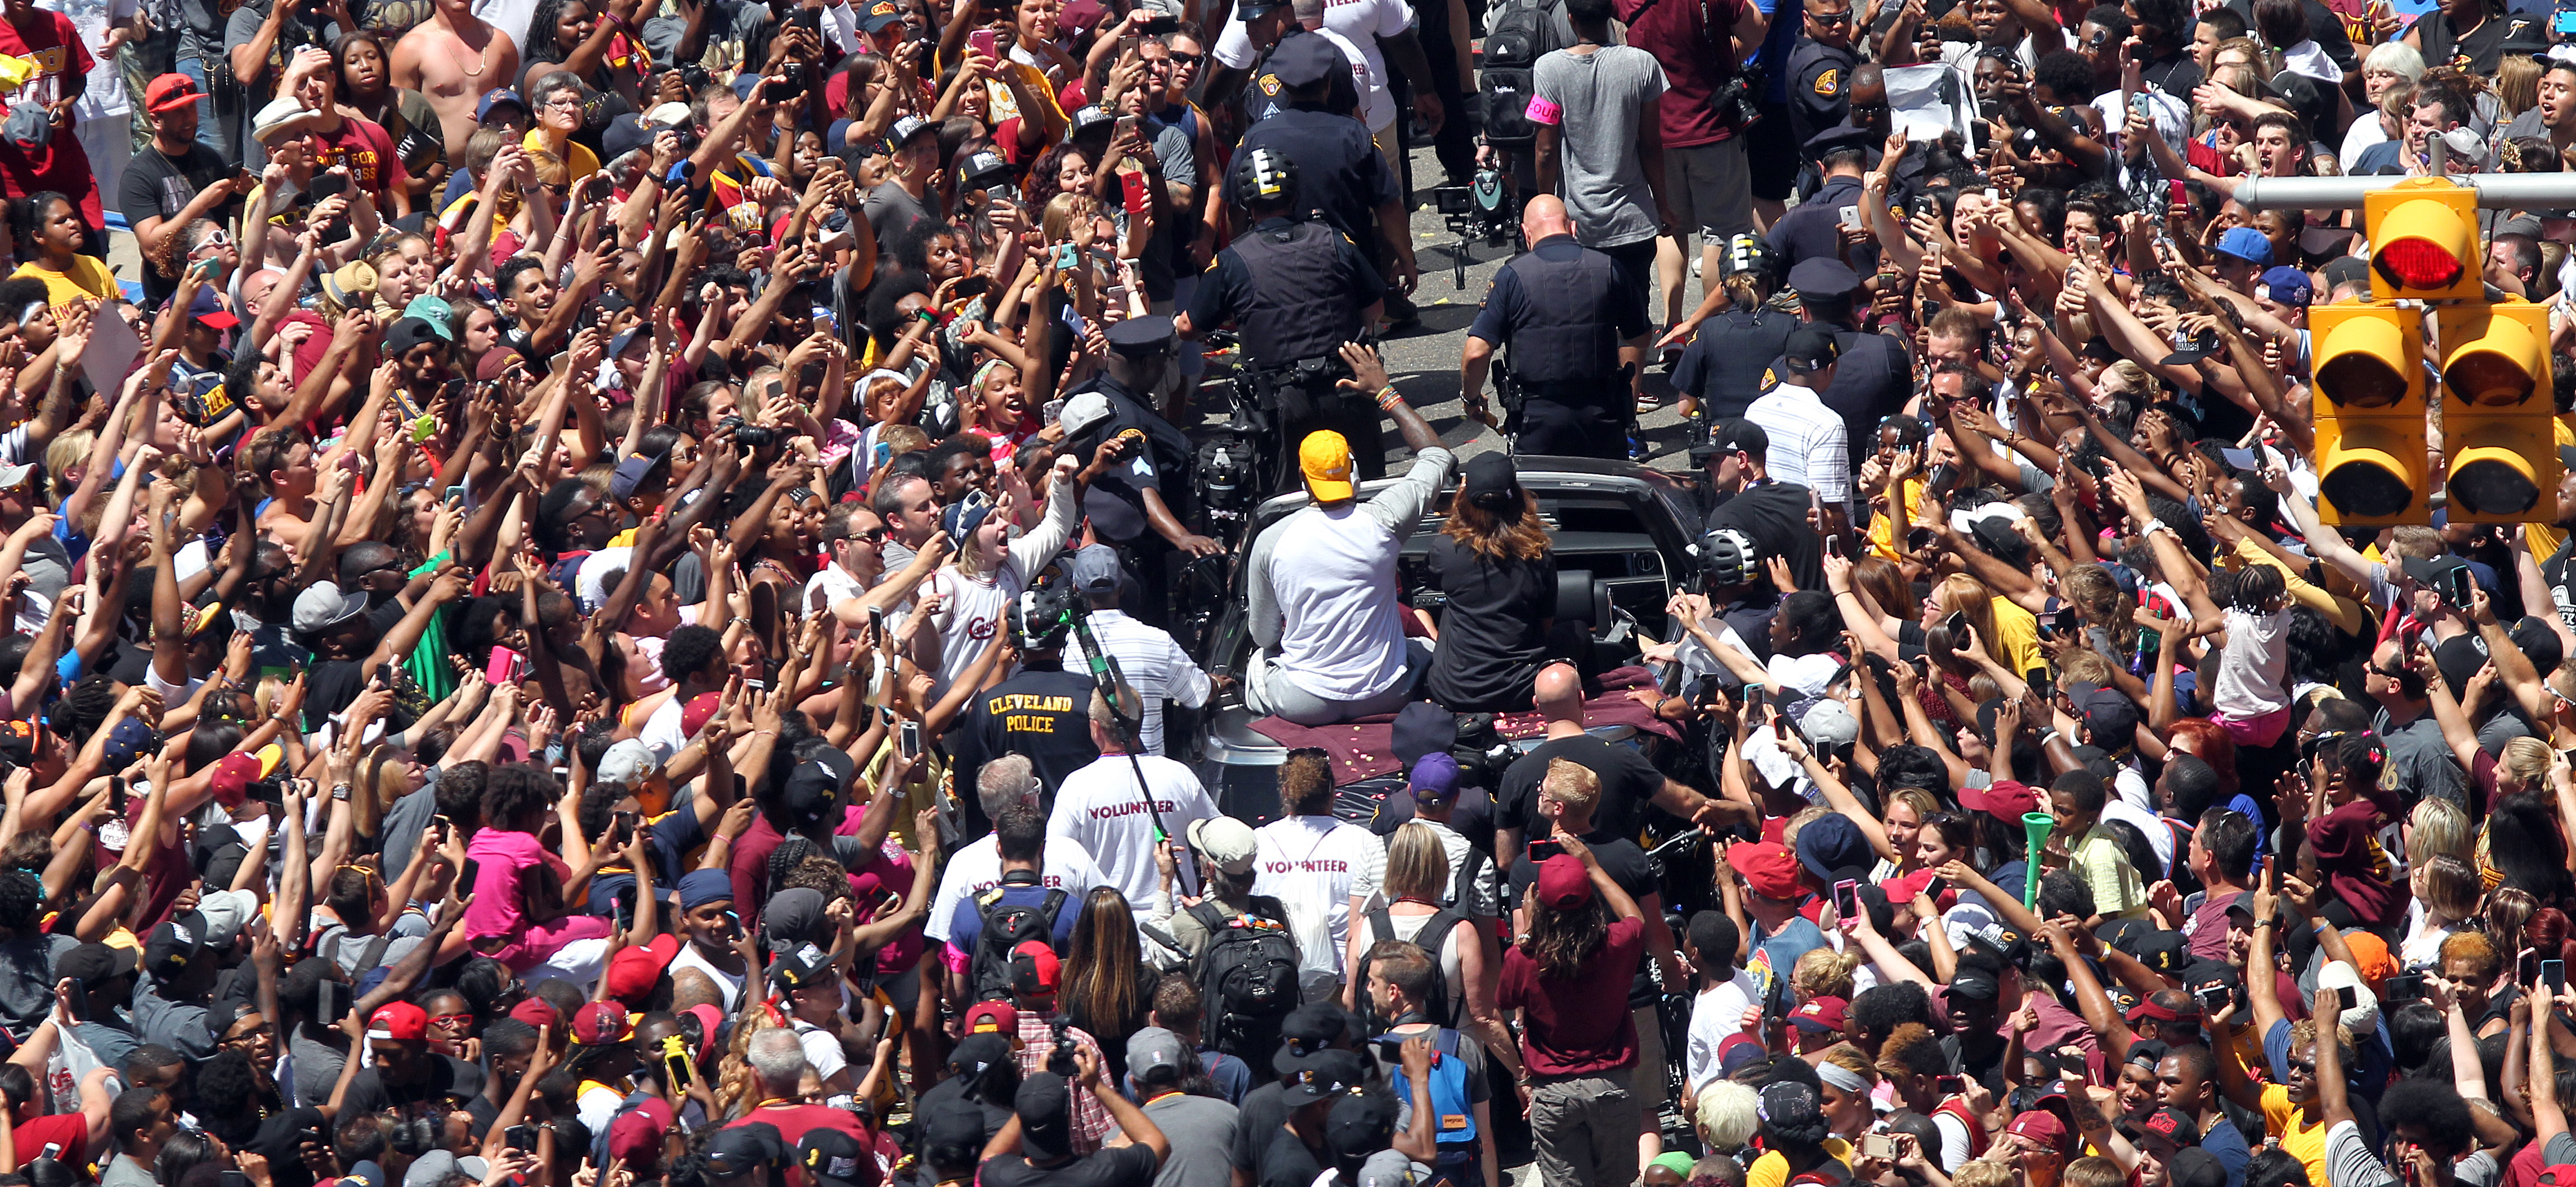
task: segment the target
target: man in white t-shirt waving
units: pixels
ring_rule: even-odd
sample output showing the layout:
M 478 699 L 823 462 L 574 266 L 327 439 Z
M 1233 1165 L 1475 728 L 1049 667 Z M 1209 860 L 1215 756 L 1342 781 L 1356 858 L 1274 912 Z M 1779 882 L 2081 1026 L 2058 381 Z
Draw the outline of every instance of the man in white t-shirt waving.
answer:
M 1407 702 L 1429 652 L 1408 647 L 1400 615 L 1396 566 L 1403 545 L 1446 486 L 1455 460 L 1426 421 L 1386 381 L 1385 369 L 1374 350 L 1346 342 L 1340 352 L 1355 374 L 1343 387 L 1373 394 L 1416 457 L 1407 474 L 1364 503 L 1357 500 L 1350 443 L 1337 431 L 1315 431 L 1296 444 L 1308 505 L 1259 535 L 1247 557 L 1248 628 L 1259 648 L 1245 676 L 1246 700 L 1255 711 L 1313 727 L 1395 711 Z
M 1385 845 L 1370 830 L 1331 816 L 1334 777 L 1329 759 L 1321 749 L 1301 748 L 1290 751 L 1278 772 L 1283 818 L 1256 830 L 1255 895 L 1275 896 L 1286 909 L 1299 950 L 1303 977 L 1338 984 L 1350 921 L 1378 904 L 1385 868 Z

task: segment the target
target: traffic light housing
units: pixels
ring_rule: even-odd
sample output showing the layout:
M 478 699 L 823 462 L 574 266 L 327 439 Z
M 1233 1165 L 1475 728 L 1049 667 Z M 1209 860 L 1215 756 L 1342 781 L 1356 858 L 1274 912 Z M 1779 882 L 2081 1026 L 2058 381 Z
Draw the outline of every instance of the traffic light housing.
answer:
M 2479 300 L 2483 295 L 2481 242 L 2476 192 L 2438 177 L 2405 179 L 2364 196 L 2365 234 L 2370 247 L 2372 296 L 2377 300 Z
M 2453 522 L 2509 523 L 2529 520 L 2542 498 L 2554 491 L 2561 470 L 2554 435 L 2548 307 L 2524 302 L 2443 307 L 2436 314 L 2441 362 L 2447 518 Z
M 2380 526 L 2428 523 L 2430 482 L 2427 442 L 2428 423 L 2421 311 L 2377 302 L 2348 302 L 2314 307 L 2309 312 L 2315 397 L 2312 407 L 2320 518 L 2329 525 Z

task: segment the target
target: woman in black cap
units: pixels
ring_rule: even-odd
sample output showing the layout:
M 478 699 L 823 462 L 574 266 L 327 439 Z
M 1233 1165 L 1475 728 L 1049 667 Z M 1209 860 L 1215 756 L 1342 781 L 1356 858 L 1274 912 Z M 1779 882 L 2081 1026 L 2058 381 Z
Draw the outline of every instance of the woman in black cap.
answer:
M 1496 450 L 1469 459 L 1442 533 L 1430 544 L 1431 585 L 1448 595 L 1428 676 L 1429 695 L 1442 706 L 1457 712 L 1509 712 L 1530 708 L 1536 672 L 1548 654 L 1556 597 L 1556 564 L 1533 497 L 1520 487 L 1511 457 Z

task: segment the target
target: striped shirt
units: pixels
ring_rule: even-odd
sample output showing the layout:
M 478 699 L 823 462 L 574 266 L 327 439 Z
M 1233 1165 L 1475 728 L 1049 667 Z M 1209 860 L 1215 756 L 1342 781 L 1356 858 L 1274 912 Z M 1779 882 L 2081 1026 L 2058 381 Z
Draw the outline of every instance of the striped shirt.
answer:
M 1763 429 L 1769 441 L 1765 462 L 1768 477 L 1776 481 L 1813 487 L 1821 501 L 1841 504 L 1850 502 L 1851 475 L 1846 426 L 1839 415 L 1824 405 L 1813 389 L 1783 382 L 1756 400 L 1746 410 L 1745 417 Z
M 1143 717 L 1139 730 L 1143 753 L 1163 754 L 1163 701 L 1170 700 L 1194 709 L 1205 704 L 1212 688 L 1208 677 L 1167 632 L 1133 619 L 1117 609 L 1099 609 L 1090 612 L 1091 625 L 1101 646 L 1118 664 L 1121 676 L 1135 689 L 1143 703 Z

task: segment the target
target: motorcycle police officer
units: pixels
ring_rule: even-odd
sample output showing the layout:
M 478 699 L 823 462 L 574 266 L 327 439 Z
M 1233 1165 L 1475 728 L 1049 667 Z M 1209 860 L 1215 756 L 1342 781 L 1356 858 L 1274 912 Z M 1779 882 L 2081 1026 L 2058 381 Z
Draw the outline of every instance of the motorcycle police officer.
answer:
M 1247 387 L 1257 400 L 1270 444 L 1263 455 L 1273 463 L 1258 476 L 1266 494 L 1289 488 L 1291 444 L 1318 430 L 1338 431 L 1350 444 L 1364 478 L 1384 476 L 1384 452 L 1378 412 L 1367 396 L 1339 390 L 1335 382 L 1346 372 L 1337 354 L 1342 343 L 1360 339 L 1379 313 L 1386 287 L 1363 253 L 1346 235 L 1319 219 L 1302 219 L 1301 169 L 1277 148 L 1251 148 L 1237 155 L 1230 177 L 1236 197 L 1254 224 L 1215 257 L 1175 325 L 1182 337 L 1193 338 L 1230 320 L 1240 331 L 1244 358 L 1237 375 L 1238 401 Z
M 1695 335 L 1670 373 L 1673 385 L 1685 398 L 1696 397 L 1701 411 L 1713 424 L 1739 418 L 1763 389 L 1770 361 L 1781 356 L 1789 336 L 1801 323 L 1794 314 L 1769 305 L 1779 278 L 1779 256 L 1759 235 L 1745 231 L 1733 237 L 1723 258 L 1724 274 L 1720 285 L 1702 309 L 1725 306 L 1713 314 L 1694 313 Z M 1668 334 L 1665 341 L 1677 340 L 1678 335 Z
M 1649 323 L 1637 290 L 1613 258 L 1578 244 L 1561 198 L 1543 194 L 1530 197 L 1522 211 L 1522 231 L 1531 248 L 1500 268 L 1469 331 L 1461 362 L 1462 390 L 1469 415 L 1487 417 L 1483 383 L 1497 345 L 1514 346 L 1502 388 L 1514 452 L 1616 459 L 1627 457 L 1627 428 L 1633 412 L 1638 352 L 1626 342 L 1645 334 Z

